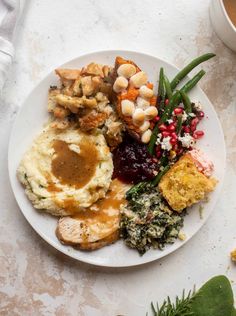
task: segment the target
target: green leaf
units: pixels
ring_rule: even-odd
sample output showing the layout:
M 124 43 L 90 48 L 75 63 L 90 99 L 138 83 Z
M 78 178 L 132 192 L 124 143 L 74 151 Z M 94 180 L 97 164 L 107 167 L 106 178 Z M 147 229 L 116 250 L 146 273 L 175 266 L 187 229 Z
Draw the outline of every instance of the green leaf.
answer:
M 234 302 L 232 289 L 229 280 L 224 276 L 216 276 L 203 285 L 200 289 L 196 294 L 191 304 L 191 309 L 194 316 L 232 316 L 236 315 L 235 312 L 232 315 L 232 311 Z

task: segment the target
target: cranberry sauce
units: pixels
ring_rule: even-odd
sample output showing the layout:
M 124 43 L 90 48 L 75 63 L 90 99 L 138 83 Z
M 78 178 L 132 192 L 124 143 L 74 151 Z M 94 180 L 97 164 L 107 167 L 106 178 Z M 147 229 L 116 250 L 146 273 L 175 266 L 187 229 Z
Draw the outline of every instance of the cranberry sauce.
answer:
M 157 159 L 151 156 L 148 151 L 146 145 L 138 142 L 129 136 L 125 134 L 124 141 L 113 151 L 113 157 L 114 169 L 113 178 L 117 178 L 127 183 L 133 183 L 135 184 L 142 181 L 154 179 L 157 169 Z

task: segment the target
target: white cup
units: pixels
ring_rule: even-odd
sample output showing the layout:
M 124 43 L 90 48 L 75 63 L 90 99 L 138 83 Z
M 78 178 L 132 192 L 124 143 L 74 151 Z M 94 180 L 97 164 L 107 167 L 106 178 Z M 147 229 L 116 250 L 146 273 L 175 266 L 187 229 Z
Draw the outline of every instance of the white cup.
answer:
M 223 0 L 211 0 L 210 9 L 210 18 L 214 29 L 218 36 L 228 47 L 234 51 L 236 51 L 236 28 L 230 19 L 228 15 L 224 5 Z

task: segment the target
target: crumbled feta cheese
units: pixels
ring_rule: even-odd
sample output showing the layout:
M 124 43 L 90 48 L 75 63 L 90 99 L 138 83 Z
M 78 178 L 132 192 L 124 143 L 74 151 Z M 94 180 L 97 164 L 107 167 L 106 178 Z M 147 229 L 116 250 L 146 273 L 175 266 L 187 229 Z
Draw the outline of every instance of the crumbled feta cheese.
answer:
M 185 122 L 187 120 L 188 116 L 186 112 L 184 111 L 183 110 L 182 117 L 182 122 Z
M 157 136 L 156 144 L 158 145 L 161 144 L 162 135 L 160 132 Z
M 192 103 L 195 105 L 193 106 L 195 110 L 200 111 L 202 110 L 202 104 L 198 101 Z
M 170 124 L 174 122 L 172 119 L 168 119 L 167 121 L 169 125 Z
M 162 140 L 161 144 L 161 148 L 164 150 L 167 150 L 168 151 L 172 149 L 172 144 L 171 146 L 170 139 L 172 139 L 168 136 L 169 137 L 164 137 Z
M 194 139 L 189 133 L 185 133 L 183 137 L 180 137 L 178 138 L 180 142 L 181 142 L 183 147 L 188 148 L 194 145 L 195 144 L 195 140 Z
M 189 113 L 189 116 L 191 117 L 195 117 L 197 116 L 193 113 Z

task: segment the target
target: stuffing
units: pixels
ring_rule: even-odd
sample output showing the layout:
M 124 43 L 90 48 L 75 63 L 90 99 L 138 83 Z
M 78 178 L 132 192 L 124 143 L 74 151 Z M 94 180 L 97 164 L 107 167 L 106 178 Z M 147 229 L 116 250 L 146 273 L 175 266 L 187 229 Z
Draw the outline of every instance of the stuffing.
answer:
M 80 70 L 78 69 L 56 69 L 55 71 L 58 76 L 62 79 L 71 80 L 75 80 L 79 77 L 80 73 Z
M 56 69 L 55 72 L 60 77 L 61 87 L 54 87 L 49 90 L 48 97 L 48 110 L 53 116 L 55 122 L 51 123 L 54 128 L 63 129 L 72 124 L 67 119 L 67 117 L 73 117 L 73 124 L 75 125 L 85 132 L 91 132 L 95 129 L 100 128 L 105 137 L 107 142 L 112 149 L 118 145 L 121 142 L 124 129 L 124 125 L 118 116 L 112 104 L 110 104 L 112 89 L 112 79 L 111 77 L 113 69 L 106 65 L 102 65 L 94 63 L 91 63 L 81 70 L 77 69 Z
M 81 130 L 84 131 L 89 131 L 95 128 L 97 128 L 104 124 L 105 121 L 107 117 L 108 116 L 104 113 L 99 113 L 95 111 L 91 111 L 91 112 L 84 116 L 80 118 L 79 117 L 79 122 Z

